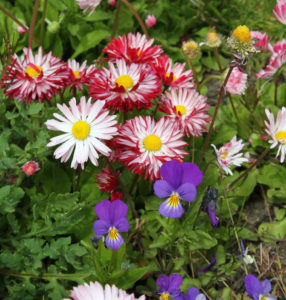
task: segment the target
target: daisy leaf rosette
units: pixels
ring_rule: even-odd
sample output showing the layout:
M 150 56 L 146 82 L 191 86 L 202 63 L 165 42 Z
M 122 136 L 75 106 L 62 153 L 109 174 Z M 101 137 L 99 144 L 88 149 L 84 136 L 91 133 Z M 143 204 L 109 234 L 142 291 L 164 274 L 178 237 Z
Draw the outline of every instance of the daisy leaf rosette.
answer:
M 61 89 L 65 87 L 68 81 L 69 73 L 65 63 L 58 58 L 52 55 L 52 51 L 47 54 L 43 54 L 43 50 L 40 46 L 37 54 L 33 55 L 32 50 L 25 48 L 23 49 L 24 55 L 19 58 L 16 54 L 13 55 L 12 60 L 12 64 L 4 72 L 1 82 L 1 86 L 4 90 L 6 95 L 12 98 L 16 98 L 20 101 L 24 100 L 28 103 L 37 100 L 42 103 L 45 99 L 49 100 L 52 96 L 56 96 Z
M 65 104 L 57 104 L 58 109 L 62 112 L 64 116 L 54 112 L 55 119 L 48 120 L 45 124 L 49 130 L 62 131 L 63 134 L 53 137 L 47 145 L 49 147 L 55 146 L 61 144 L 55 151 L 54 155 L 56 159 L 61 159 L 61 162 L 66 162 L 73 153 L 73 158 L 71 163 L 71 167 L 76 169 L 80 163 L 83 170 L 84 168 L 84 164 L 90 159 L 93 165 L 98 166 L 99 152 L 105 156 L 109 156 L 112 151 L 109 147 L 106 146 L 106 141 L 111 140 L 117 133 L 117 128 L 115 119 L 116 115 L 109 115 L 109 111 L 103 108 L 105 103 L 104 101 L 98 101 L 92 104 L 91 103 L 91 97 L 86 103 L 86 98 L 82 96 L 78 105 L 75 98 L 72 98 L 69 103 L 69 107 Z
M 180 218 L 183 213 L 183 208 L 180 199 L 189 202 L 194 201 L 197 192 L 196 187 L 202 181 L 203 175 L 199 168 L 195 164 L 191 163 L 180 163 L 176 161 L 170 161 L 163 164 L 160 170 L 161 177 L 164 179 L 158 180 L 154 183 L 154 194 L 160 198 L 168 198 L 159 206 L 159 213 L 165 217 Z
M 99 219 L 94 222 L 94 231 L 97 237 L 97 238 L 101 238 L 103 235 L 107 234 L 105 240 L 106 247 L 109 248 L 111 247 L 114 250 L 118 250 L 120 246 L 124 243 L 123 237 L 120 234 L 120 232 L 128 232 L 129 228 L 129 223 L 126 217 L 128 212 L 128 206 L 124 202 L 120 200 L 116 200 L 112 202 L 108 200 L 103 200 L 95 206 L 95 212 Z

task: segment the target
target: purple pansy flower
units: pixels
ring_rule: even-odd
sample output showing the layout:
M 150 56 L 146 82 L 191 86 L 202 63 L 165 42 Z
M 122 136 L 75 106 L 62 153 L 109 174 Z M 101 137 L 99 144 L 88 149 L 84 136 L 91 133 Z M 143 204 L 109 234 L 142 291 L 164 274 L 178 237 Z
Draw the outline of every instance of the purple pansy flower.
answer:
M 184 200 L 190 202 L 194 200 L 196 196 L 196 187 L 202 181 L 203 175 L 198 166 L 192 163 L 180 163 L 176 161 L 168 161 L 161 166 L 160 173 L 163 180 L 157 180 L 154 185 L 154 193 L 160 198 L 169 198 L 160 205 L 159 209 L 159 213 L 165 217 L 180 218 L 183 213 L 183 208 L 179 200 Z
M 126 217 L 128 210 L 128 206 L 124 202 L 120 200 L 116 200 L 112 202 L 108 200 L 103 200 L 95 206 L 95 211 L 99 219 L 94 222 L 94 231 L 98 237 L 96 238 L 101 238 L 105 234 L 107 234 L 105 241 L 106 247 L 109 248 L 111 247 L 114 250 L 118 250 L 120 246 L 125 242 L 119 232 L 128 232 L 129 228 L 129 223 Z
M 205 267 L 199 270 L 198 272 L 201 273 L 206 273 L 204 272 L 211 270 L 209 271 L 213 271 L 214 267 L 216 263 L 216 256 L 217 255 L 213 254 L 212 255 L 211 263 Z
M 245 286 L 246 290 L 250 297 L 251 297 L 255 300 L 276 300 L 276 298 L 272 297 L 267 297 L 266 295 L 270 293 L 271 289 L 272 289 L 270 281 L 268 280 L 267 279 L 262 282 L 259 281 L 254 275 L 250 274 L 245 277 Z
M 187 295 L 184 296 L 184 300 L 206 300 L 206 299 L 205 295 L 200 293 L 198 289 L 194 287 L 190 287 L 187 292 Z
M 167 275 L 163 274 L 158 278 L 156 282 L 159 287 L 159 291 L 158 289 L 157 292 L 160 296 L 160 300 L 167 300 L 169 296 L 173 297 L 173 300 L 177 300 L 181 299 L 182 294 L 180 289 L 180 285 L 181 285 L 183 280 L 180 274 L 172 274 L 168 277 Z
M 219 218 L 220 217 L 216 216 L 216 209 L 218 205 L 217 206 L 218 191 L 217 189 L 210 187 L 208 187 L 205 194 L 203 207 L 203 211 L 207 212 L 211 221 L 211 223 L 213 227 L 217 227 L 217 226 L 219 222 Z

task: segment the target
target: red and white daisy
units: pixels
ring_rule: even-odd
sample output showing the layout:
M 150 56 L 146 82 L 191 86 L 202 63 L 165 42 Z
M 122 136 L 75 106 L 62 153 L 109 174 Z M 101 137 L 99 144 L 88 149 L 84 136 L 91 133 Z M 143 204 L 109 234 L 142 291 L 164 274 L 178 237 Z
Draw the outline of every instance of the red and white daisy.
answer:
M 232 71 L 225 87 L 226 91 L 231 94 L 244 95 L 246 87 L 247 81 L 247 74 L 241 71 L 240 71 L 238 67 L 235 67 Z M 228 70 L 224 73 L 223 80 L 224 81 L 227 74 Z
M 269 63 L 264 70 L 260 70 L 256 75 L 257 78 L 268 77 L 270 77 L 274 75 L 278 70 L 286 61 L 286 40 L 282 40 L 273 45 L 269 44 L 268 47 L 272 55 L 270 59 Z
M 25 100 L 28 104 L 33 100 L 39 99 L 41 103 L 45 99 L 49 100 L 51 96 L 55 96 L 66 84 L 68 79 L 69 74 L 65 63 L 58 58 L 53 56 L 51 52 L 43 56 L 43 49 L 40 47 L 37 54 L 33 55 L 31 49 L 24 48 L 24 55 L 19 59 L 15 53 L 12 59 L 12 63 L 5 72 L 1 82 L 1 86 L 5 91 L 6 95 L 12 98 L 16 98 L 20 101 Z
M 163 56 L 163 51 L 160 46 L 156 45 L 153 48 L 152 45 L 155 39 L 147 39 L 146 36 L 139 33 L 135 34 L 129 33 L 127 37 L 124 35 L 120 36 L 116 39 L 112 39 L 107 47 L 102 51 L 109 56 L 109 60 L 115 62 L 115 60 L 123 58 L 126 62 L 143 63 L 149 63 L 153 61 L 158 57 Z
M 209 106 L 206 102 L 207 98 L 197 93 L 195 89 L 171 89 L 171 91 L 165 93 L 160 102 L 159 109 L 169 115 L 163 117 L 172 120 L 174 124 L 188 136 L 192 135 L 196 137 L 202 134 L 206 127 L 205 126 L 209 121 L 210 116 L 206 113 Z
M 193 78 L 193 75 L 191 70 L 185 70 L 185 63 L 181 64 L 182 63 L 175 63 L 173 67 L 172 59 L 166 55 L 164 56 L 156 59 L 155 63 L 151 64 L 154 70 L 158 75 L 164 84 L 175 88 L 192 88 L 194 87 L 194 83 L 192 82 Z
M 77 0 L 77 3 L 79 6 L 83 11 L 84 12 L 88 10 L 89 8 L 90 10 L 90 14 L 88 15 L 91 15 L 97 6 L 100 4 L 101 0 Z
M 276 122 L 275 122 L 273 113 L 271 113 L 267 108 L 265 111 L 268 118 L 269 122 L 265 121 L 265 124 L 267 128 L 266 131 L 271 137 L 272 139 L 268 142 L 271 144 L 271 148 L 275 148 L 278 144 L 278 151 L 276 157 L 278 157 L 281 153 L 280 162 L 282 163 L 284 162 L 286 153 L 286 107 L 282 107 L 282 109 L 278 111 Z
M 286 0 L 277 0 L 277 3 L 273 11 L 274 14 L 276 19 L 283 24 L 286 25 Z
M 84 167 L 84 163 L 90 159 L 93 165 L 98 166 L 98 162 L 97 160 L 99 156 L 98 152 L 106 156 L 110 155 L 111 149 L 107 147 L 105 141 L 113 138 L 117 131 L 115 115 L 109 115 L 109 111 L 103 108 L 104 104 L 104 101 L 98 101 L 92 104 L 90 97 L 87 103 L 84 96 L 81 98 L 78 106 L 75 98 L 72 98 L 69 103 L 69 107 L 63 103 L 63 105 L 57 104 L 57 106 L 64 116 L 54 112 L 55 119 L 48 120 L 45 124 L 49 130 L 61 131 L 65 133 L 58 136 L 51 138 L 51 142 L 46 145 L 49 147 L 61 144 L 56 150 L 54 154 L 56 159 L 61 158 L 61 162 L 66 162 L 69 158 L 74 150 L 73 158 L 71 164 L 71 168 L 77 168 L 78 164 L 81 164 L 82 170 Z
M 98 184 L 98 189 L 102 191 L 111 192 L 115 191 L 116 187 L 117 189 L 118 183 L 117 179 L 114 175 L 112 171 L 109 167 L 105 167 L 97 174 L 96 175 L 96 181 Z M 119 170 L 116 172 L 118 177 L 122 176 Z
M 99 282 L 90 282 L 89 284 L 85 283 L 81 285 L 74 287 L 70 294 L 70 296 L 74 300 L 145 300 L 145 296 L 143 295 L 138 298 L 135 298 L 134 294 L 127 294 L 127 292 L 118 288 L 114 285 L 111 286 L 107 284 L 106 284 L 104 288 Z M 70 300 L 66 298 L 65 298 L 61 300 Z
M 73 60 L 68 60 L 69 76 L 69 82 L 68 84 L 75 95 L 75 90 L 78 89 L 79 91 L 83 91 L 83 85 L 84 85 L 88 84 L 91 78 L 95 75 L 96 71 L 97 71 L 95 66 L 93 65 L 92 65 L 88 67 L 86 65 L 87 61 L 84 61 L 81 66 L 75 59 L 71 59 Z
M 106 100 L 106 106 L 111 107 L 115 110 L 119 110 L 132 111 L 134 107 L 138 109 L 151 107 L 153 105 L 151 100 L 157 97 L 161 92 L 161 86 L 157 77 L 153 72 L 151 68 L 146 69 L 145 65 L 132 64 L 128 65 L 123 59 L 116 61 L 117 67 L 112 63 L 109 63 L 109 69 L 103 68 L 92 78 L 89 87 L 91 96 L 96 100 Z
M 219 149 L 217 149 L 215 145 L 211 145 L 214 149 L 216 153 L 218 165 L 228 174 L 233 175 L 232 170 L 231 172 L 230 166 L 234 165 L 237 166 L 241 166 L 242 163 L 247 162 L 248 162 L 248 158 L 244 157 L 242 157 L 244 153 L 238 153 L 243 149 L 244 145 L 241 140 L 237 141 L 237 137 L 235 136 L 234 136 L 231 141 L 226 144 Z
M 268 35 L 266 33 L 262 33 L 258 31 L 250 31 L 251 37 L 253 39 L 258 41 L 254 44 L 253 45 L 260 48 L 259 50 L 263 50 L 267 48 L 269 42 Z
M 183 134 L 181 131 L 173 126 L 173 122 L 162 118 L 157 122 L 149 116 L 139 116 L 129 120 L 121 127 L 117 141 L 117 142 L 121 149 L 119 160 L 128 167 L 127 168 L 140 175 L 144 175 L 144 180 L 150 175 L 150 180 L 154 180 L 160 177 L 160 168 L 163 163 L 170 160 L 176 160 L 182 163 L 184 156 L 188 153 L 181 148 L 187 146 L 187 143 L 182 140 Z

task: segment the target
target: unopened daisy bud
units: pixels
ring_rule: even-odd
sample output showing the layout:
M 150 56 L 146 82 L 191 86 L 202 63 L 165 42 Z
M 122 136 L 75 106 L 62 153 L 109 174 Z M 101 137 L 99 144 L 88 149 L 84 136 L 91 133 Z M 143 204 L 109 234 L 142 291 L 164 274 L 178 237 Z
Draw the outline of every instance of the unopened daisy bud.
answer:
M 112 192 L 110 196 L 110 202 L 112 202 L 116 200 L 122 200 L 122 193 L 120 192 Z
M 19 34 L 23 34 L 27 32 L 29 28 L 27 27 L 28 28 L 21 27 L 23 26 L 18 26 L 17 30 Z
M 108 4 L 112 6 L 115 6 L 116 4 L 116 0 L 108 0 Z
M 222 41 L 219 34 L 218 34 L 214 32 L 209 32 L 207 36 L 206 43 L 207 46 L 211 48 L 217 48 L 221 45 Z
M 236 54 L 237 54 L 243 58 L 251 53 L 255 53 L 257 52 L 253 44 L 250 31 L 248 27 L 244 25 L 239 25 L 241 26 L 236 27 L 229 38 L 227 40 L 227 46 L 230 50 Z
M 185 56 L 190 59 L 195 59 L 198 55 L 200 51 L 200 47 L 199 44 L 192 40 L 187 40 L 189 41 L 183 42 L 182 49 L 182 51 Z
M 148 15 L 145 21 L 146 25 L 150 28 L 153 27 L 156 23 L 156 17 L 153 15 Z
M 28 161 L 28 162 L 24 164 L 21 168 L 24 173 L 28 176 L 34 175 L 36 172 L 40 170 L 38 163 L 34 161 Z

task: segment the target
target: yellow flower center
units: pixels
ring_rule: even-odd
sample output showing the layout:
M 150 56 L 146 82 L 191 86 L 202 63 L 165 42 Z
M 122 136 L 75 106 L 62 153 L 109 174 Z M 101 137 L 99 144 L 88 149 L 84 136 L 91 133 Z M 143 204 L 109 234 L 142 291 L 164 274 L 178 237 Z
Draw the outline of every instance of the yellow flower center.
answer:
M 115 82 L 119 85 L 117 86 L 122 86 L 126 89 L 129 89 L 133 87 L 133 82 L 132 78 L 128 75 L 122 75 L 118 77 Z
M 168 300 L 168 293 L 163 293 L 160 295 L 160 299 L 163 300 Z
M 146 150 L 154 152 L 155 151 L 157 151 L 161 149 L 162 145 L 161 139 L 157 136 L 152 134 L 144 138 L 143 144 L 146 149 Z
M 240 25 L 233 31 L 232 35 L 237 39 L 242 42 L 247 43 L 251 41 L 251 35 L 249 30 L 247 26 L 243 25 L 244 26 Z
M 89 134 L 90 130 L 90 126 L 87 122 L 83 121 L 78 121 L 73 125 L 72 130 L 72 132 L 75 138 L 81 140 L 82 140 L 86 139 Z
M 259 300 L 267 300 L 267 298 L 263 296 L 261 296 L 260 295 Z
M 78 77 L 79 77 L 80 73 L 79 71 L 73 71 L 73 73 L 76 80 Z
M 220 152 L 221 159 L 225 160 L 228 154 L 228 152 L 226 151 L 221 153 Z
M 173 80 L 174 81 L 178 80 L 177 79 L 177 78 L 172 72 Z M 170 73 L 166 73 L 166 77 L 170 78 L 169 77 L 172 75 Z
M 109 231 L 109 237 L 111 240 L 118 239 L 118 232 L 113 226 Z
M 198 44 L 196 42 L 192 41 L 185 43 L 184 46 L 186 50 L 193 50 L 198 48 Z
M 278 131 L 275 136 L 276 138 L 281 144 L 286 145 L 286 131 Z
M 174 194 L 172 195 L 171 196 L 168 201 L 168 205 L 171 206 L 177 206 L 179 202 L 179 198 L 178 195 Z
M 140 56 L 141 52 L 141 50 L 139 50 L 138 49 L 137 56 Z
M 208 41 L 211 41 L 212 42 L 218 39 L 218 34 L 214 32 L 209 32 L 208 35 Z
M 176 114 L 179 115 L 184 115 L 185 114 L 187 110 L 185 106 L 181 105 L 177 105 L 176 108 Z
M 29 63 L 27 69 L 26 67 L 25 73 L 32 78 L 36 77 L 40 75 L 42 71 L 42 68 L 40 66 L 32 64 L 33 63 Z

